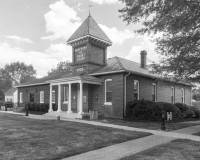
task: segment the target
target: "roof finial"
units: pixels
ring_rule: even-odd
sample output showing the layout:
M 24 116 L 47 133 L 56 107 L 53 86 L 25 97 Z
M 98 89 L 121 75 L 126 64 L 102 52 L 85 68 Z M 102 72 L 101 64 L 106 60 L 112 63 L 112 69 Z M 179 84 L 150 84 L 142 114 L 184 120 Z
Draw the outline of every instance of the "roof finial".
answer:
M 90 15 L 90 7 L 92 7 L 92 5 L 89 5 L 89 17 Z

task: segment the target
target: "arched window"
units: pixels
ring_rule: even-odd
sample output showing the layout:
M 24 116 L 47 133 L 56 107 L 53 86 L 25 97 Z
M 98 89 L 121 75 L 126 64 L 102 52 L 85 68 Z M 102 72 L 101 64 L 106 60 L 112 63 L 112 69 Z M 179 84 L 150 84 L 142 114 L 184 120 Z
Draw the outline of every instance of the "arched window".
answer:
M 134 100 L 139 100 L 139 81 L 138 80 L 134 80 Z
M 156 84 L 154 82 L 152 85 L 152 101 L 156 102 L 157 100 L 157 93 L 156 95 L 157 91 Z
M 105 104 L 108 105 L 112 105 L 112 79 L 109 79 L 105 80 Z

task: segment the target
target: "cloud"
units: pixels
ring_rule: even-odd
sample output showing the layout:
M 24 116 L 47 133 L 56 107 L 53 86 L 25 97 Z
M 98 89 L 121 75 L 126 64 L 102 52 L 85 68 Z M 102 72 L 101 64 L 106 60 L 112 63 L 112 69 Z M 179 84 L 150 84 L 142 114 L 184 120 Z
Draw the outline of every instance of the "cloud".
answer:
M 142 42 L 138 45 L 133 45 L 129 53 L 125 58 L 136 62 L 140 63 L 140 53 L 142 50 L 146 50 L 147 52 L 147 60 L 152 61 L 158 62 L 160 57 L 159 56 L 154 50 L 155 48 L 155 43 L 151 42 L 151 38 L 146 35 L 142 36 L 138 36 L 136 39 L 136 42 L 139 38 L 141 41 Z
M 36 69 L 38 78 L 47 75 L 47 73 L 50 69 L 55 68 L 60 61 L 62 61 L 70 59 L 71 54 L 70 54 L 68 46 L 64 47 L 64 44 L 57 44 L 53 45 L 53 44 L 47 49 L 46 49 L 45 53 L 44 53 L 33 51 L 26 52 L 20 48 L 17 48 L 10 45 L 9 43 L 3 42 L 4 43 L 0 43 L 0 68 L 4 67 L 6 63 L 7 64 L 11 64 L 9 63 L 14 62 L 18 61 L 23 62 L 28 65 L 28 64 L 32 64 L 35 69 Z
M 89 0 L 92 2 L 96 3 L 100 5 L 105 4 L 115 4 L 120 3 L 119 0 Z
M 110 28 L 104 25 L 100 24 L 99 25 L 102 29 L 107 35 L 110 38 L 113 43 L 113 44 L 117 44 L 121 45 L 125 40 L 129 39 L 134 38 L 134 33 L 128 29 L 126 29 L 122 31 L 119 30 L 115 27 Z
M 53 40 L 61 38 L 64 38 L 66 41 L 71 35 L 71 33 L 75 32 L 75 30 L 79 27 L 81 23 L 81 19 L 77 16 L 77 12 L 72 8 L 71 8 L 62 0 L 59 1 L 54 3 L 55 4 L 50 4 L 49 8 L 52 9 L 44 15 L 44 16 L 46 23 L 46 31 L 47 33 L 51 33 L 51 35 L 43 37 L 41 38 L 44 40 L 46 39 Z M 78 9 L 80 5 L 79 3 L 75 8 Z
M 10 36 L 12 35 L 9 35 L 4 37 L 17 41 L 18 43 L 21 42 L 33 43 L 33 41 L 27 38 L 23 38 L 15 35 Z
M 113 55 L 110 51 L 107 51 L 107 59 L 114 57 L 114 53 Z
M 67 61 L 65 60 L 71 61 L 72 59 L 72 47 L 70 46 L 68 46 L 62 43 L 58 43 L 60 44 L 51 44 L 50 47 L 45 50 L 45 53 L 49 54 L 50 57 L 59 61 Z

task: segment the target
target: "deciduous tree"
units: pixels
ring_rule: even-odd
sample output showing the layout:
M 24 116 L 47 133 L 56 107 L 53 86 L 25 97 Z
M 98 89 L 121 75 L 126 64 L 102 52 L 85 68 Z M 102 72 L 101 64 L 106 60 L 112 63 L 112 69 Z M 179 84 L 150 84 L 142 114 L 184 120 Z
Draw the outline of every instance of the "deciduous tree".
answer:
M 33 67 L 32 65 L 27 65 L 23 62 L 13 62 L 9 64 L 7 64 L 5 65 L 4 70 L 7 71 L 12 79 L 13 80 L 18 81 L 16 82 L 21 83 L 22 80 L 27 77 L 32 76 L 36 76 L 36 71 Z
M 48 75 L 51 75 L 58 72 L 66 72 L 71 71 L 71 62 L 67 61 L 63 61 L 65 62 L 59 62 L 57 65 L 56 69 L 51 69 L 49 72 L 48 70 Z
M 149 34 L 156 34 L 161 36 L 155 38 L 156 46 L 156 50 L 162 57 L 160 63 L 154 65 L 154 70 L 159 73 L 161 73 L 164 71 L 167 73 L 172 73 L 177 79 L 193 81 L 200 81 L 200 16 L 200 0 L 119 0 L 125 4 L 125 7 L 119 10 L 124 21 L 126 21 L 128 24 L 133 23 L 142 23 L 143 27 L 135 32 L 142 34 L 148 33 Z

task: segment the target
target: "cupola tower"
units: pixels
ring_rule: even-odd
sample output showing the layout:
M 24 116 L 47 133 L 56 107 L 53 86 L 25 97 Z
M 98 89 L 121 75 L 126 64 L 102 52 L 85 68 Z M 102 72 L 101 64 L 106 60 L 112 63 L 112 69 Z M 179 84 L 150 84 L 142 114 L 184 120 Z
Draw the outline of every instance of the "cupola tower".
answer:
M 73 34 L 68 40 L 67 43 L 68 44 L 72 46 L 72 66 L 73 74 L 88 73 L 89 73 L 102 67 L 106 65 L 107 59 L 107 47 L 112 45 L 112 42 L 95 21 L 90 14 L 87 18 Z

